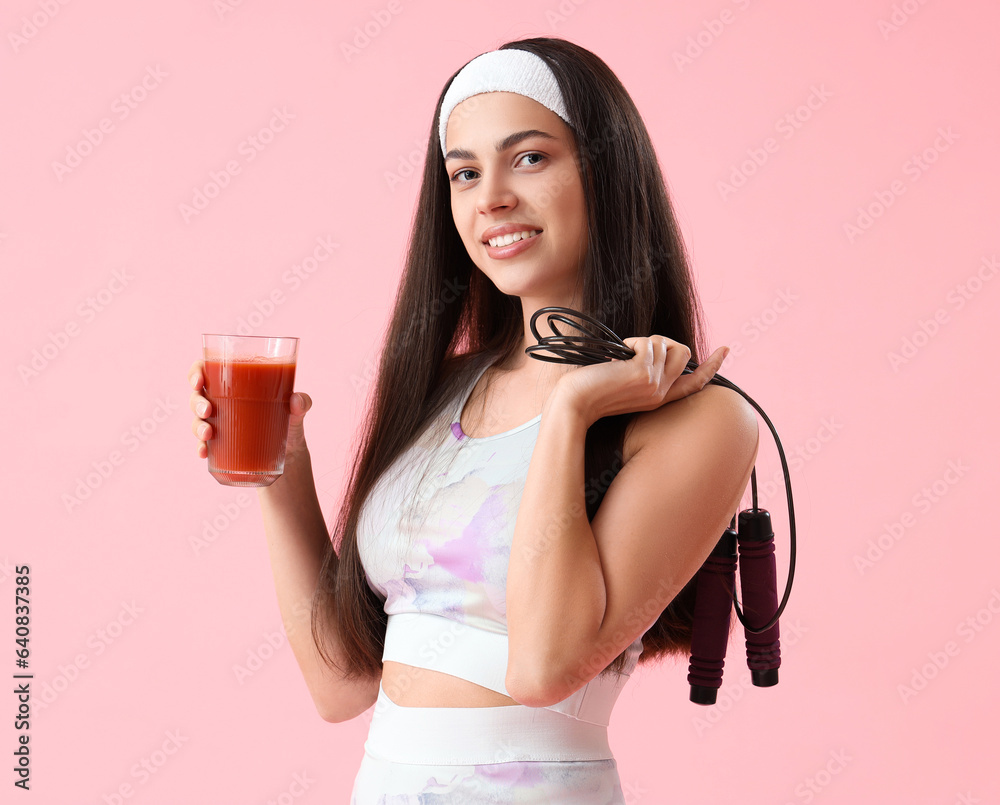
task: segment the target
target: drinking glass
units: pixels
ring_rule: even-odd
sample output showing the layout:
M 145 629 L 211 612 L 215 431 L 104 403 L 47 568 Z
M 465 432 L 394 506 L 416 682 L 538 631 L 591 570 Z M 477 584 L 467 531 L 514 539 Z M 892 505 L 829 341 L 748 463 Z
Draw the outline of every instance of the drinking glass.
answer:
M 207 442 L 209 471 L 221 485 L 244 487 L 261 487 L 270 485 L 282 474 L 284 467 L 290 405 L 297 359 L 298 338 L 288 337 L 203 334 L 205 395 L 211 404 L 211 416 L 207 418 L 213 429 L 212 438 Z

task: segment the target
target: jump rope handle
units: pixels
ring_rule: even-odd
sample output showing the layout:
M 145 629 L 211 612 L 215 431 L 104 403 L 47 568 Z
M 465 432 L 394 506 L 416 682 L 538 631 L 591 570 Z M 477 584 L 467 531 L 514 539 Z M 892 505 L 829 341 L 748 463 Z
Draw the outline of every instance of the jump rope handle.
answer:
M 745 621 L 763 625 L 778 608 L 774 538 L 769 511 L 761 509 L 748 510 L 739 513 L 738 540 L 741 594 Z M 745 627 L 747 663 L 751 671 L 752 684 L 759 687 L 769 687 L 777 684 L 780 659 L 779 625 L 776 619 L 772 626 L 761 632 L 755 632 Z
M 708 558 L 697 573 L 689 671 L 687 679 L 690 686 L 690 701 L 698 704 L 711 705 L 716 703 L 717 692 L 722 682 L 723 668 L 728 645 L 737 559 L 737 532 L 730 527 L 724 533 Z

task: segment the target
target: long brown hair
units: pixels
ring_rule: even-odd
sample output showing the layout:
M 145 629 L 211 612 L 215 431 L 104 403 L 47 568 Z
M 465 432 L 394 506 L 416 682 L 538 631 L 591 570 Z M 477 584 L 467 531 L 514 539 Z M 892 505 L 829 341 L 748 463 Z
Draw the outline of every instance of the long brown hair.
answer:
M 420 193 L 403 272 L 381 353 L 377 377 L 360 430 L 344 498 L 321 571 L 312 609 L 312 636 L 323 659 L 346 678 L 380 675 L 387 620 L 382 600 L 369 586 L 359 554 L 356 532 L 362 505 L 380 476 L 483 366 L 506 361 L 522 343 L 524 318 L 519 297 L 502 294 L 474 265 L 459 236 L 450 211 L 450 188 L 437 134 L 441 102 L 454 74 L 442 90 L 430 130 Z M 622 338 L 658 334 L 688 345 L 694 361 L 707 352 L 703 339 L 702 313 L 693 285 L 688 258 L 648 132 L 631 98 L 609 67 L 593 53 L 564 39 L 534 37 L 502 45 L 535 53 L 550 66 L 560 86 L 575 138 L 588 213 L 588 245 L 581 269 L 584 312 L 602 322 Z M 585 446 L 586 509 L 591 521 L 607 489 L 621 467 L 625 430 L 635 413 L 598 419 L 587 432 Z M 643 636 L 642 661 L 690 652 L 694 583 L 690 579 L 670 603 L 660 602 L 661 615 Z M 337 664 L 331 641 L 335 630 L 346 664 Z M 603 672 L 623 670 L 627 654 L 623 651 Z

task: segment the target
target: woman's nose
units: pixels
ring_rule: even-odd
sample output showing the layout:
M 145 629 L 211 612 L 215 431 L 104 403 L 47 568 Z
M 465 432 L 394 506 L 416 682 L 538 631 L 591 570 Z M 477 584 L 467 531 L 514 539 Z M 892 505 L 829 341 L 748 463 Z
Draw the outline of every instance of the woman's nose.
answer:
M 483 175 L 479 184 L 476 205 L 477 212 L 488 213 L 498 209 L 513 208 L 517 203 L 517 198 L 508 182 L 500 174 L 494 173 L 490 175 Z

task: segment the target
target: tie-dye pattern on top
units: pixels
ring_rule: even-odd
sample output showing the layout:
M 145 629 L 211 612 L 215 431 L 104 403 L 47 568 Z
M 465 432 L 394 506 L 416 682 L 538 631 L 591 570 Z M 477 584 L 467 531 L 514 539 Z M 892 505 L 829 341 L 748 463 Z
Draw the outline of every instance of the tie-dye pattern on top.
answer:
M 380 478 L 361 511 L 358 528 L 359 551 L 369 585 L 382 599 L 389 618 L 383 659 L 441 671 L 506 694 L 507 641 L 505 594 L 507 570 L 516 517 L 541 419 L 540 415 L 510 430 L 484 438 L 468 438 L 460 428 L 461 412 L 485 367 L 473 376 L 458 398 Z M 618 805 L 624 802 L 615 762 L 609 750 L 568 757 L 565 745 L 557 751 L 538 751 L 538 734 L 553 734 L 536 725 L 520 731 L 499 724 L 502 717 L 535 710 L 553 710 L 585 728 L 605 729 L 617 696 L 637 662 L 642 638 L 630 645 L 625 676 L 599 675 L 562 702 L 547 707 L 425 708 L 400 707 L 380 690 L 365 755 L 355 783 L 352 805 L 430 805 L 436 803 L 575 803 L 579 805 Z M 503 762 L 459 763 L 448 749 L 448 742 L 463 743 L 448 734 L 451 726 L 475 724 L 481 747 L 506 746 L 514 749 Z M 422 745 L 442 746 L 441 764 L 401 761 L 378 742 L 379 729 L 399 737 L 401 729 Z
M 383 598 L 388 624 L 383 658 L 448 673 L 508 695 L 504 683 L 507 662 L 506 577 L 516 518 L 540 422 L 540 415 L 508 431 L 483 438 L 469 438 L 460 428 L 461 411 L 486 367 L 476 373 L 459 397 L 386 472 L 373 489 L 359 516 L 358 545 L 369 586 Z M 614 702 L 636 665 L 642 646 L 640 637 L 629 648 L 624 675 L 603 674 L 550 708 L 589 722 L 607 725 Z
M 515 520 L 541 416 L 510 431 L 482 439 L 471 439 L 463 434 L 459 424 L 460 406 L 452 406 L 392 465 L 373 490 L 362 511 L 358 530 L 359 548 L 370 586 L 385 599 L 385 613 L 432 612 L 490 631 L 506 633 L 505 606 L 506 571 Z

